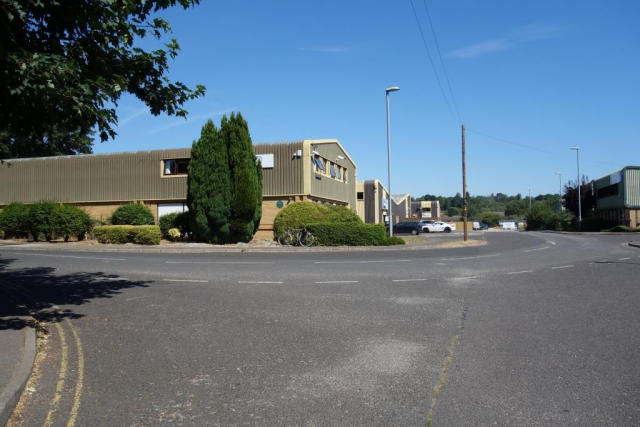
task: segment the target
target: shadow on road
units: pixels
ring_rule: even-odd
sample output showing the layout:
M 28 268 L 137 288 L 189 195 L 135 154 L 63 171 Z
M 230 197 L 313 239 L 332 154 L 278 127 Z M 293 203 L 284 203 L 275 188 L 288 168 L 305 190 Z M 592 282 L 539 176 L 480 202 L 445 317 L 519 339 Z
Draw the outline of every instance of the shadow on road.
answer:
M 21 329 L 29 326 L 29 320 L 23 316 L 33 313 L 41 321 L 60 320 L 66 318 L 79 318 L 84 316 L 69 309 L 57 309 L 58 306 L 80 305 L 88 303 L 97 298 L 110 298 L 120 293 L 125 289 L 137 287 L 148 287 L 147 281 L 135 281 L 101 273 L 83 273 L 61 274 L 57 273 L 55 268 L 46 267 L 13 269 L 8 267 L 16 260 L 0 258 L 0 330 L 9 329 Z

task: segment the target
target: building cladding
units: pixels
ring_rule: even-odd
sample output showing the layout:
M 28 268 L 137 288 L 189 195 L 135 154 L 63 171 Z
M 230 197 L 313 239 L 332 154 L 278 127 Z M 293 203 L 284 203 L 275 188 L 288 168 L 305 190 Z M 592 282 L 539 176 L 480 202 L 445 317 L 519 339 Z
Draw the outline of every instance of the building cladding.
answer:
M 593 189 L 595 201 L 596 215 L 602 218 L 615 220 L 619 223 L 633 227 L 638 227 L 640 224 L 640 166 L 628 166 L 622 169 L 594 180 L 591 183 Z
M 379 180 L 358 181 L 356 191 L 356 200 L 357 212 L 361 219 L 366 223 L 386 223 L 388 220 L 388 211 L 389 193 Z
M 190 157 L 190 148 L 172 149 L 117 153 L 4 160 L 0 165 L 0 207 L 15 201 L 29 203 L 45 200 L 82 205 L 95 217 L 104 219 L 118 206 L 124 203 L 141 202 L 149 205 L 156 218 L 161 207 L 185 203 L 187 194 L 186 166 Z M 269 231 L 276 213 L 284 204 L 299 200 L 307 200 L 345 205 L 355 210 L 356 165 L 338 141 L 334 139 L 254 144 L 254 153 L 261 158 L 263 167 L 263 216 L 261 231 Z M 179 164 L 186 165 L 181 170 Z

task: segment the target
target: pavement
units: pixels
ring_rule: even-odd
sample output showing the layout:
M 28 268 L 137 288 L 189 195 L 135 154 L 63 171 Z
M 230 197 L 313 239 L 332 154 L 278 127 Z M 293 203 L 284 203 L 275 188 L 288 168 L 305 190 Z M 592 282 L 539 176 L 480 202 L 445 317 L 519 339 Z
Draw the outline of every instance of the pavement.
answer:
M 22 301 L 11 294 L 7 293 L 5 288 L 0 285 L 0 426 L 4 426 L 19 400 L 31 372 L 36 353 L 36 336 L 32 318 L 24 306 Z
M 10 418 L 8 426 L 72 425 L 387 426 L 546 425 L 636 426 L 640 424 L 640 311 L 640 290 L 637 285 L 640 251 L 628 245 L 628 236 L 578 236 L 531 233 L 486 233 L 487 246 L 404 251 L 256 253 L 91 253 L 68 250 L 57 252 L 0 246 L 0 289 L 24 297 L 37 319 L 49 324 L 49 337 L 34 391 L 23 397 L 23 410 Z

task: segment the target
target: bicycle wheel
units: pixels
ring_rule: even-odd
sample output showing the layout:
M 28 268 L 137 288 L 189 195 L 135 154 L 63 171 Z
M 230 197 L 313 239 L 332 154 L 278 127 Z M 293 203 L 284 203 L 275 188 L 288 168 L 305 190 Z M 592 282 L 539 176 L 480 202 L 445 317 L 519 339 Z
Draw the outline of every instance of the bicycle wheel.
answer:
M 290 232 L 285 232 L 279 236 L 278 241 L 281 246 L 291 246 L 295 244 L 296 240 L 292 235 Z
M 299 241 L 301 246 L 310 247 L 312 246 L 315 240 L 315 238 L 311 233 L 307 232 L 306 234 L 300 237 Z

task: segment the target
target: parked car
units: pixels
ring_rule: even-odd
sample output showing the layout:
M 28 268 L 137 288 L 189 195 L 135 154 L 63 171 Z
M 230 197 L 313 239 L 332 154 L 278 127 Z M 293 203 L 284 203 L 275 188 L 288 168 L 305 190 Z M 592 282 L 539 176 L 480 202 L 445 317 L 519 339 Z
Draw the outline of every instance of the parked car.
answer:
M 394 235 L 397 234 L 408 234 L 417 235 L 424 231 L 421 223 L 417 222 L 401 222 L 394 225 L 393 230 Z
M 479 221 L 474 221 L 473 224 L 473 230 L 488 230 L 489 226 L 489 225 L 483 222 Z
M 424 224 L 422 227 L 422 231 L 426 233 L 431 232 L 443 232 L 448 233 L 455 230 L 456 228 L 455 224 L 448 223 L 436 221 L 432 221 L 434 224 Z

